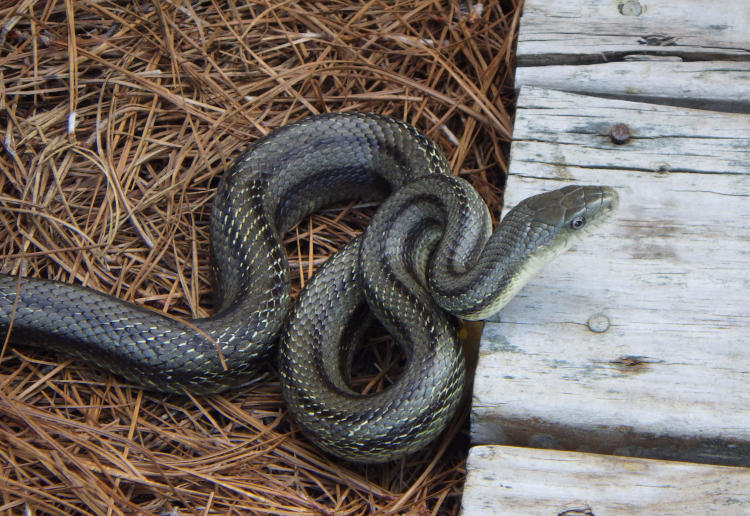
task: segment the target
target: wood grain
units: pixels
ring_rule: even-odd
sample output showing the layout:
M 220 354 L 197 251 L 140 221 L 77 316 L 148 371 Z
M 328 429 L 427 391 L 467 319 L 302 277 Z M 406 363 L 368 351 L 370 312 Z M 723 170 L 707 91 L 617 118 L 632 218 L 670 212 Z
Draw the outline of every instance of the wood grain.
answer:
M 557 446 L 610 452 L 621 447 L 655 448 L 658 456 L 732 464 L 750 464 L 750 413 L 750 272 L 750 120 L 745 116 L 597 98 L 526 87 L 520 93 L 506 200 L 507 209 L 529 195 L 573 183 L 607 184 L 616 187 L 622 200 L 616 218 L 546 268 L 494 320 L 485 326 L 474 388 L 472 435 L 475 443 L 526 443 L 541 436 L 551 436 Z M 607 134 L 614 123 L 627 123 L 633 136 L 628 144 L 614 145 Z M 689 443 L 693 450 L 665 451 L 682 443 Z
M 569 66 L 518 67 L 516 74 L 516 87 L 532 86 L 593 95 L 606 96 L 697 108 L 731 112 L 750 113 L 750 62 L 723 62 L 719 61 L 701 62 L 637 61 L 589 65 Z
M 517 50 L 518 66 L 535 66 L 573 64 L 586 64 L 619 61 L 632 55 L 675 56 L 687 61 L 728 60 L 750 60 L 750 11 L 746 0 L 725 0 L 713 7 L 703 0 L 657 1 L 624 0 L 600 2 L 585 0 L 526 0 L 520 27 Z
M 517 51 L 516 87 L 531 86 L 588 94 L 731 112 L 750 113 L 750 12 L 746 0 L 726 0 L 717 8 L 710 7 L 702 0 L 648 2 L 636 0 L 593 2 L 586 0 L 565 0 L 554 2 L 543 0 L 526 0 L 520 26 Z
M 715 515 L 730 516 L 750 513 L 750 473 L 748 469 L 597 455 L 593 454 L 496 446 L 478 446 L 471 450 L 467 466 L 468 474 L 461 512 L 466 515 L 474 514 L 486 516 L 537 515 L 579 516 L 654 515 Z

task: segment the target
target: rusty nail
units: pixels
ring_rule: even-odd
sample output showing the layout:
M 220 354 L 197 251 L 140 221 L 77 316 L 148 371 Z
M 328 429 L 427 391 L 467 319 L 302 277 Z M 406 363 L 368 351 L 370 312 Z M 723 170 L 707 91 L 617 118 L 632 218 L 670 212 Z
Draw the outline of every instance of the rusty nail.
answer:
M 610 132 L 610 137 L 612 142 L 616 144 L 621 145 L 627 143 L 630 139 L 631 134 L 628 125 L 621 123 L 619 123 L 612 126 Z

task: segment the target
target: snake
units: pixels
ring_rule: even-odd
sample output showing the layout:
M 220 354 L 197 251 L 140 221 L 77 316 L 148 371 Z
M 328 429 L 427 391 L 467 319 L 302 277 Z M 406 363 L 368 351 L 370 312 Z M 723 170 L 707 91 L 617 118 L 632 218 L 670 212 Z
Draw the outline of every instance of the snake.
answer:
M 435 142 L 405 122 L 382 115 L 352 112 L 316 115 L 285 125 L 254 141 L 221 176 L 213 198 L 210 218 L 214 311 L 212 317 L 182 320 L 83 286 L 39 278 L 0 275 L 0 327 L 13 342 L 46 348 L 99 366 L 144 389 L 170 393 L 209 395 L 241 387 L 256 379 L 277 351 L 282 396 L 294 420 L 316 446 L 346 460 L 368 463 L 392 461 L 423 448 L 443 432 L 457 411 L 466 383 L 465 363 L 457 333 L 457 320 L 482 320 L 501 309 L 538 270 L 612 215 L 619 201 L 613 187 L 570 185 L 525 199 L 508 212 L 494 231 L 488 209 L 475 189 L 465 180 L 453 174 L 449 162 Z M 304 217 L 330 204 L 353 199 L 380 203 L 365 230 L 327 260 L 293 302 L 282 237 Z M 351 387 L 352 361 L 369 319 L 374 317 L 390 333 L 407 358 L 399 378 L 376 394 L 360 394 Z

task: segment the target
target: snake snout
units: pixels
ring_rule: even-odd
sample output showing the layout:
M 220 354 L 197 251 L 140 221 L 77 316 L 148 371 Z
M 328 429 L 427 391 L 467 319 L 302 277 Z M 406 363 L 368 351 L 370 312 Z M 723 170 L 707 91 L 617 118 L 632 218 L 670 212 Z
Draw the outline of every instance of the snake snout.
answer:
M 580 187 L 583 191 L 583 197 L 588 209 L 593 208 L 598 209 L 604 212 L 614 211 L 619 206 L 619 196 L 614 188 L 607 186 L 582 186 Z
M 615 213 L 619 205 L 619 196 L 617 192 L 614 188 L 607 186 L 581 186 L 582 194 L 580 210 L 586 221 L 585 229 L 582 233 L 586 234 L 598 227 Z
M 619 196 L 616 190 L 612 187 L 604 186 L 605 187 L 600 187 L 602 191 L 602 203 L 603 207 L 610 212 L 614 212 L 619 206 Z

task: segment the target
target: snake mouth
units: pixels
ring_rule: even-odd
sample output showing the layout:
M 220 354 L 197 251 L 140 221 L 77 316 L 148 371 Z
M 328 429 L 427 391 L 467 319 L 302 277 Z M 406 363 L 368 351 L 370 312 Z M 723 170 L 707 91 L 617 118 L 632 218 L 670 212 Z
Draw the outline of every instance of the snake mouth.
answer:
M 583 234 L 587 234 L 598 228 L 604 223 L 612 218 L 619 206 L 619 195 L 614 188 L 606 186 L 597 187 L 599 199 L 593 209 L 595 216 L 589 218 L 591 222 L 585 226 Z
M 604 211 L 611 215 L 616 211 L 619 206 L 619 195 L 613 187 L 602 187 L 602 206 Z

